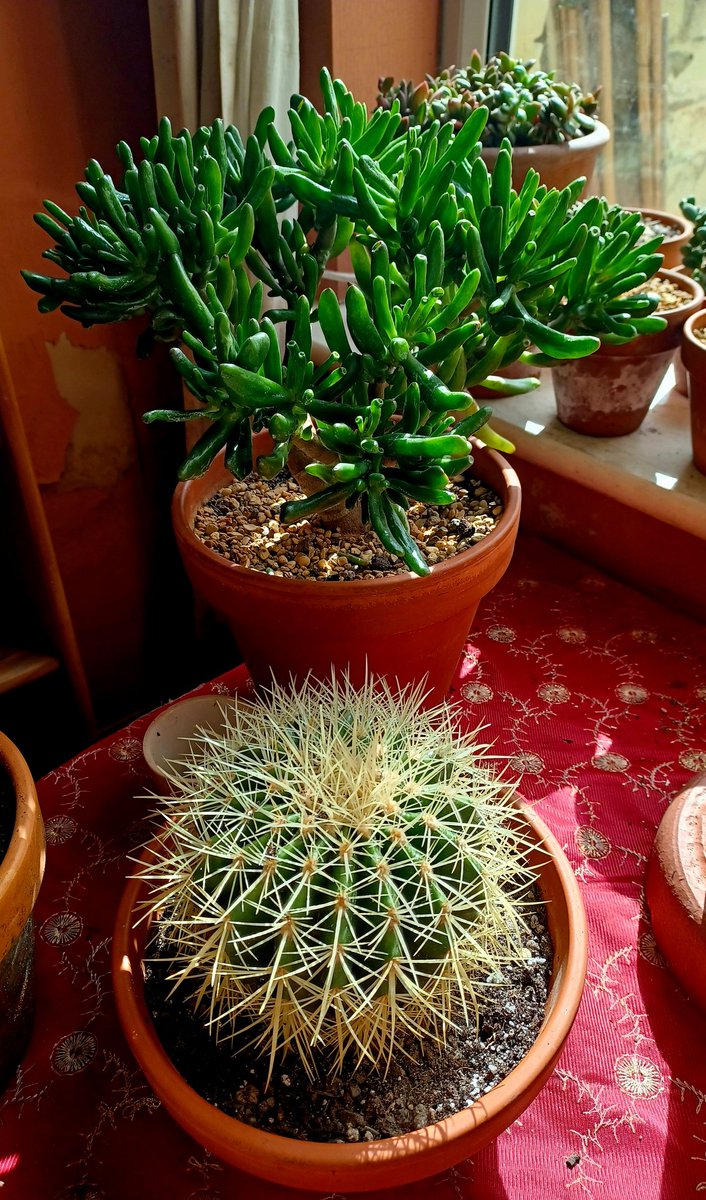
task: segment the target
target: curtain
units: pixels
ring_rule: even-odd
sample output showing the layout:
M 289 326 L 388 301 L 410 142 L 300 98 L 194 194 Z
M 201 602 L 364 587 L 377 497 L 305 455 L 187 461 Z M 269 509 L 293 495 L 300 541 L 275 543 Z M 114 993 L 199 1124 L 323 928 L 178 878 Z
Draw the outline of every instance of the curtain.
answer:
M 291 94 L 299 90 L 299 37 L 297 0 L 148 0 L 158 118 L 167 114 L 176 130 L 186 127 L 192 130 L 218 116 L 238 127 L 244 137 L 252 131 L 262 107 L 274 105 L 279 132 L 290 137 L 286 116 Z

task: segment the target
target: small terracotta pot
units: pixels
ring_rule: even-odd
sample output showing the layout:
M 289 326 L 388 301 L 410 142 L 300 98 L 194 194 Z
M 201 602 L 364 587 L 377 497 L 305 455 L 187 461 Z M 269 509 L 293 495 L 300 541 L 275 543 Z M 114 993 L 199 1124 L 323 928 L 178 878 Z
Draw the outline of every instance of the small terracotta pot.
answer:
M 648 862 L 645 888 L 654 936 L 672 972 L 697 1003 L 706 1011 L 706 774 L 702 774 L 682 790 L 671 803 L 659 826 Z
M 333 582 L 282 578 L 233 564 L 203 544 L 192 531 L 198 506 L 231 480 L 220 456 L 202 478 L 178 485 L 171 510 L 177 542 L 193 587 L 225 620 L 257 685 L 269 685 L 273 676 L 284 684 L 307 677 L 329 678 L 332 670 L 349 670 L 354 685 L 362 682 L 367 671 L 404 685 L 428 679 L 428 704 L 444 699 L 480 600 L 499 580 L 510 562 L 519 523 L 520 487 L 516 472 L 502 456 L 477 442 L 470 473 L 497 491 L 505 508 L 496 528 L 475 546 L 433 567 L 429 577 L 421 578 L 410 572 L 371 580 Z
M 25 760 L 11 741 L 0 732 L 0 770 L 2 803 L 14 803 L 14 824 L 8 848 L 0 864 L 0 1089 L 4 1086 L 22 1057 L 31 1036 L 34 1004 L 34 937 L 33 910 L 44 872 L 45 858 L 44 828 L 33 779 Z
M 112 954 L 114 988 L 119 1017 L 131 1049 L 154 1090 L 174 1118 L 193 1138 L 221 1159 L 249 1173 L 282 1185 L 331 1192 L 359 1192 L 409 1183 L 435 1174 L 481 1150 L 521 1114 L 552 1073 L 577 1012 L 583 988 L 587 957 L 586 919 L 578 886 L 565 855 L 545 824 L 529 808 L 520 807 L 533 848 L 530 857 L 537 869 L 554 948 L 553 973 L 543 1026 L 529 1052 L 504 1080 L 473 1105 L 444 1120 L 407 1135 L 371 1142 L 346 1145 L 300 1141 L 255 1129 L 211 1106 L 187 1084 L 164 1052 L 144 1000 L 143 951 L 150 932 L 146 920 L 135 925 L 138 904 L 145 898 L 143 881 L 129 881 L 117 915 Z
M 700 308 L 704 300 L 703 290 L 694 280 L 674 272 L 660 270 L 656 276 L 670 280 L 693 298 L 677 309 L 662 314 L 668 323 L 662 332 L 641 336 L 624 345 L 603 345 L 593 354 L 586 358 L 562 363 L 551 368 L 559 421 L 576 432 L 598 437 L 616 437 L 632 433 L 642 424 L 681 338 L 681 329 L 688 317 Z
M 688 319 L 683 328 L 681 354 L 687 378 L 687 393 L 689 398 L 693 461 L 698 470 L 706 474 L 706 345 L 694 336 L 694 330 L 706 327 L 706 311 L 700 311 Z
M 643 218 L 649 218 L 674 229 L 674 235 L 664 238 L 659 251 L 662 255 L 663 261 L 662 265 L 664 269 L 675 270 L 682 268 L 683 264 L 681 251 L 693 232 L 693 224 L 680 214 L 646 208 L 633 208 L 624 205 L 626 211 L 639 212 Z
M 143 756 L 155 786 L 162 791 L 174 773 L 179 774 L 182 766 L 186 769 L 192 748 L 198 750 L 202 732 L 220 733 L 225 728 L 227 713 L 237 703 L 238 707 L 249 706 L 248 702 L 239 697 L 235 700 L 231 697 L 210 694 L 185 698 L 170 705 L 157 715 L 147 728 L 143 737 Z
M 550 188 L 562 189 L 581 176 L 586 176 L 586 187 L 590 185 L 598 155 L 611 136 L 608 127 L 597 120 L 596 127 L 590 134 L 556 145 L 514 146 L 512 153 L 512 186 L 518 192 L 529 169 L 533 168 L 539 172 L 542 184 Z M 497 158 L 498 148 L 483 147 L 481 156 L 491 172 Z

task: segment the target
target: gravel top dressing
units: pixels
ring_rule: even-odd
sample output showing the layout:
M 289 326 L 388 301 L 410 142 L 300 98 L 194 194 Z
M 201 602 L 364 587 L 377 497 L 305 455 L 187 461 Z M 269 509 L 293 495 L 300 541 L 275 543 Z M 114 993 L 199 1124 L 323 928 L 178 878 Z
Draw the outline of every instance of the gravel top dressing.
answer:
M 693 336 L 700 342 L 706 346 L 706 326 L 702 326 L 698 328 L 693 330 Z
M 370 527 L 351 533 L 303 521 L 293 525 L 281 526 L 278 515 L 283 501 L 304 497 L 297 483 L 286 474 L 270 482 L 254 476 L 243 482 L 235 480 L 202 505 L 195 518 L 194 531 L 204 544 L 232 562 L 281 577 L 336 581 L 374 578 L 408 572 L 407 566 L 387 553 Z M 467 477 L 463 483 L 451 484 L 458 497 L 456 504 L 435 507 L 412 502 L 408 510 L 411 532 L 430 566 L 473 546 L 494 529 L 503 509 L 499 497 L 482 483 Z
M 477 1031 L 474 1024 L 449 1031 L 445 1047 L 428 1040 L 423 1049 L 411 1037 L 400 1045 L 386 1073 L 367 1067 L 327 1078 L 325 1060 L 312 1056 L 320 1077 L 311 1082 L 296 1056 L 289 1055 L 277 1065 L 267 1086 L 267 1059 L 258 1058 L 251 1047 L 239 1051 L 216 1045 L 185 1001 L 185 989 L 171 995 L 165 962 L 157 957 L 150 959 L 145 986 L 147 1003 L 165 1051 L 190 1086 L 217 1108 L 253 1126 L 296 1139 L 326 1142 L 356 1142 L 398 1136 L 433 1123 L 467 1107 L 501 1081 L 531 1048 L 544 1017 L 552 955 L 544 905 L 534 904 L 528 910 L 523 963 L 507 968 L 503 982 L 491 989 L 480 1011 Z
M 655 278 L 625 293 L 626 296 L 649 293 L 657 294 L 660 301 L 655 313 L 664 313 L 681 307 L 690 302 L 694 299 L 692 293 L 676 286 L 669 279 Z
M 669 224 L 658 219 L 642 215 L 641 219 L 645 227 L 645 232 L 640 237 L 637 243 L 637 247 L 643 245 L 656 236 L 660 236 L 665 240 L 672 239 L 679 236 L 683 233 L 681 226 Z

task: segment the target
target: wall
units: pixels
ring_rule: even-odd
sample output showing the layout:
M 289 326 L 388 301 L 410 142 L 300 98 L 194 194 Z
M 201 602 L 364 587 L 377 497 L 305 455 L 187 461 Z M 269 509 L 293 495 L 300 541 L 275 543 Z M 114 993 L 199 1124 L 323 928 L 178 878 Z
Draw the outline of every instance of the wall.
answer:
M 3 197 L 3 237 L 0 241 L 0 327 L 86 670 L 103 720 L 121 715 L 149 691 L 146 640 L 152 608 L 169 609 L 168 573 L 162 581 L 154 578 L 165 556 L 160 549 L 168 522 L 168 502 L 176 442 L 141 428 L 141 413 L 177 384 L 163 355 L 144 365 L 134 362 L 135 327 L 84 329 L 58 314 L 39 316 L 35 297 L 20 280 L 19 267 L 52 270 L 39 256 L 51 241 L 31 220 L 44 196 L 74 212 L 78 203 L 73 187 L 89 157 L 97 157 L 107 169 L 116 170 L 114 147 L 120 137 L 133 141 L 154 130 L 155 120 L 146 2 L 138 0 L 96 4 L 88 0 L 27 0 L 0 6 L 0 43 L 3 47 L 3 69 L 0 75 L 0 118 L 5 148 L 0 163 L 0 187 Z
M 365 0 L 300 0 L 301 91 L 316 101 L 319 96 L 318 74 L 322 65 L 328 66 L 334 76 L 342 78 L 356 97 L 371 108 L 375 106 L 378 78 L 388 76 L 418 80 L 438 68 L 439 23 L 440 0 Z

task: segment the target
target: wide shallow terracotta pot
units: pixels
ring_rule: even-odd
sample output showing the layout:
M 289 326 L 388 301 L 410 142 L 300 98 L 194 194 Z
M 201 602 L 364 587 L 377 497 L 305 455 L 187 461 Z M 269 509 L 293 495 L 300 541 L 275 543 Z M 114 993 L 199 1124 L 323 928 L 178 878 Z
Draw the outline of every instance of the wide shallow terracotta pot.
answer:
M 112 956 L 114 989 L 120 1021 L 131 1049 L 154 1090 L 172 1116 L 194 1139 L 221 1159 L 249 1173 L 282 1185 L 331 1192 L 360 1192 L 404 1184 L 436 1174 L 476 1153 L 514 1121 L 534 1098 L 553 1071 L 576 1014 L 583 989 L 587 956 L 586 920 L 579 888 L 564 853 L 544 823 L 529 808 L 521 808 L 534 849 L 530 855 L 537 867 L 554 947 L 553 970 L 544 1023 L 530 1051 L 503 1081 L 473 1105 L 444 1120 L 404 1136 L 347 1145 L 301 1141 L 258 1130 L 217 1110 L 190 1088 L 164 1052 L 144 1000 L 143 954 L 150 927 L 145 920 L 135 925 L 139 902 L 145 898 L 145 885 L 139 880 L 129 881 L 117 914 Z
M 227 623 L 257 685 L 268 685 L 272 675 L 283 684 L 311 673 L 315 678 L 329 678 L 332 669 L 348 669 L 354 683 L 361 683 L 367 671 L 404 685 L 427 678 L 430 704 L 444 699 L 481 598 L 499 581 L 511 559 L 519 521 L 521 488 L 515 470 L 497 453 L 477 443 L 470 474 L 495 489 L 505 509 L 495 529 L 477 545 L 437 565 L 425 579 L 410 573 L 373 580 L 332 582 L 282 578 L 236 565 L 206 547 L 192 532 L 197 508 L 231 479 L 220 456 L 202 478 L 177 486 L 171 511 L 178 545 L 194 589 Z
M 43 875 L 45 862 L 44 828 L 32 775 L 24 759 L 14 744 L 0 732 L 0 802 L 4 813 L 13 823 L 8 848 L 0 864 L 0 1088 L 5 1085 L 23 1055 L 31 1036 L 34 1002 L 34 939 L 33 910 Z
M 512 149 L 512 186 L 518 192 L 529 169 L 533 168 L 539 172 L 542 184 L 550 188 L 562 189 L 581 176 L 586 176 L 586 187 L 590 185 L 598 155 L 611 136 L 608 127 L 598 121 L 594 130 L 586 135 L 557 145 L 517 146 Z M 492 172 L 498 153 L 498 148 L 483 147 L 481 158 Z
M 672 972 L 697 1003 L 706 1011 L 706 774 L 702 774 L 682 790 L 671 803 L 659 826 L 648 862 L 645 889 L 654 936 Z
M 559 421 L 576 432 L 598 437 L 611 437 L 627 435 L 637 430 L 643 421 L 680 342 L 682 327 L 689 316 L 698 311 L 704 300 L 703 290 L 694 280 L 671 271 L 660 270 L 657 276 L 669 280 L 691 295 L 691 300 L 678 308 L 663 314 L 667 321 L 667 327 L 659 333 L 640 336 L 629 343 L 617 346 L 605 345 L 587 358 L 566 362 L 551 368 Z
M 681 350 L 681 355 L 686 374 L 687 392 L 689 398 L 693 461 L 698 470 L 706 474 L 706 344 L 695 337 L 695 330 L 706 328 L 706 311 L 701 311 L 690 317 L 684 326 Z

